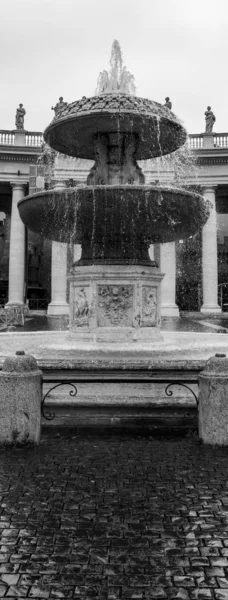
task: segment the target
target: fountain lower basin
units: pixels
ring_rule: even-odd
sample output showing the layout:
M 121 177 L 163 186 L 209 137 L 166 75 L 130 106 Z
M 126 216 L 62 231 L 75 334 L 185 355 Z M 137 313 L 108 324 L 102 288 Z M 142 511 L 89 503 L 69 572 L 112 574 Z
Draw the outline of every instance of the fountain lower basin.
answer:
M 151 264 L 148 255 L 149 244 L 157 243 L 172 242 L 195 234 L 207 221 L 209 214 L 209 206 L 202 196 L 182 189 L 156 186 L 130 186 L 88 186 L 45 191 L 23 198 L 18 205 L 20 216 L 27 227 L 33 231 L 55 241 L 76 244 L 82 244 L 82 261 L 92 264 L 96 260 L 106 260 L 110 262 L 127 261 L 140 264 Z

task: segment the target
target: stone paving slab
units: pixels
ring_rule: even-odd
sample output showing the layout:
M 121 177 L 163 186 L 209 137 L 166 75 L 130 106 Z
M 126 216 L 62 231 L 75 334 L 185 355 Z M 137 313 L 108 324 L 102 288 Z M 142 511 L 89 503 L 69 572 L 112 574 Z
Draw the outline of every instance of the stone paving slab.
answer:
M 44 599 L 117 600 L 137 599 L 148 600 L 155 598 L 189 600 L 198 599 L 228 600 L 228 450 L 224 448 L 212 448 L 199 445 L 196 434 L 183 438 L 156 438 L 114 433 L 79 434 L 76 430 L 52 431 L 44 430 L 40 447 L 1 449 L 0 460 L 0 597 L 9 599 L 22 598 Z

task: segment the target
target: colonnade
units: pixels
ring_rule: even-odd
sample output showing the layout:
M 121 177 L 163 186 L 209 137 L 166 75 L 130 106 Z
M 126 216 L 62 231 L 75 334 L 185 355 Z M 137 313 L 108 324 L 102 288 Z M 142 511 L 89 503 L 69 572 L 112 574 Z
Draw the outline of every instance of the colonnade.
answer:
M 24 304 L 25 259 L 25 228 L 20 218 L 17 206 L 18 202 L 25 194 L 26 184 L 20 183 L 12 183 L 12 206 L 10 240 L 9 271 L 9 293 L 8 304 Z M 215 200 L 216 186 L 204 187 L 203 193 L 204 197 L 209 200 L 212 206 L 210 217 L 203 229 L 202 255 L 203 277 L 203 303 L 201 311 L 205 313 L 216 313 L 221 311 L 217 301 L 218 276 L 217 263 L 217 240 L 216 207 Z M 52 295 L 51 302 L 48 307 L 48 315 L 69 314 L 69 306 L 66 300 L 67 288 L 67 245 L 53 242 L 52 247 Z M 179 310 L 175 302 L 175 278 L 176 268 L 175 247 L 174 243 L 160 245 L 159 253 L 160 271 L 165 274 L 161 286 L 161 316 L 179 316 Z M 75 245 L 75 261 L 79 257 L 80 247 Z

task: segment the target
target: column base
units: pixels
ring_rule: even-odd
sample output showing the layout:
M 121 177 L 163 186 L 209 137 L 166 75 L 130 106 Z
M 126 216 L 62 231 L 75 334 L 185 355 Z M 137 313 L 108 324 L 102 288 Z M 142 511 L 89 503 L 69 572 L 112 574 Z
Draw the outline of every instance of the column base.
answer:
M 23 302 L 19 301 L 8 301 L 6 305 L 5 303 L 5 308 L 17 306 L 18 307 L 24 307 L 24 309 L 27 305 Z
M 177 305 L 175 304 L 162 304 L 161 307 L 161 317 L 179 317 L 180 315 L 179 309 Z
M 5 304 L 5 309 L 17 309 L 21 311 L 21 312 L 23 311 L 26 316 L 29 314 L 29 307 L 27 302 L 25 303 L 17 301 L 9 301 L 7 302 L 9 303 Z
M 213 313 L 221 313 L 221 307 L 218 306 L 220 305 L 214 304 L 210 304 L 212 305 L 207 304 L 203 304 L 205 305 L 202 305 L 200 312 L 208 314 Z
M 66 302 L 58 303 L 60 302 L 51 302 L 48 306 L 47 315 L 50 316 L 54 316 L 69 315 L 69 304 Z

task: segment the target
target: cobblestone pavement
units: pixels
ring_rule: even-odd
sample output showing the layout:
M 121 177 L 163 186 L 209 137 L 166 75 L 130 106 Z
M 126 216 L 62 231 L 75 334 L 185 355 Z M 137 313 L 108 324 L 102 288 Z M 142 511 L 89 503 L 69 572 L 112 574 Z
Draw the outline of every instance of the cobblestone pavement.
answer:
M 196 437 L 163 439 L 116 434 L 102 435 L 66 431 L 62 433 L 50 430 L 43 434 L 41 446 L 34 448 L 2 449 L 0 456 L 0 598 L 67 599 L 154 599 L 228 599 L 228 449 L 203 447 L 199 444 Z

